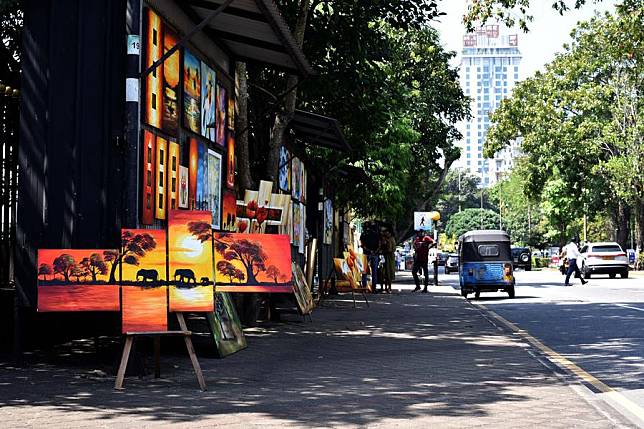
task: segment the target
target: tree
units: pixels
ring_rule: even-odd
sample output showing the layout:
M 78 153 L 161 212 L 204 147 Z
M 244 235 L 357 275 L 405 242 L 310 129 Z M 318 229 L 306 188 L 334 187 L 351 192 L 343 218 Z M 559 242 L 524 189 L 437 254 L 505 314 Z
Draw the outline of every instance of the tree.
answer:
M 14 88 L 20 87 L 20 59 L 21 47 L 20 43 L 23 24 L 23 16 L 20 0 L 2 0 L 0 4 L 0 63 L 5 66 L 0 70 L 0 82 L 7 84 Z
M 116 269 L 121 262 L 137 266 L 141 257 L 145 257 L 146 253 L 155 249 L 157 244 L 153 236 L 147 233 L 136 234 L 128 230 L 123 230 L 121 237 L 121 248 L 119 252 L 111 251 L 105 251 L 103 255 L 103 261 L 111 263 L 110 276 L 109 283 L 114 284 Z
M 278 278 L 281 274 L 279 269 L 275 266 L 270 264 L 267 268 L 265 273 L 268 277 L 273 279 L 276 284 L 278 283 Z
M 42 263 L 39 267 L 38 272 L 38 276 L 42 275 L 45 282 L 46 280 L 47 282 L 47 275 L 50 275 L 54 273 L 52 266 L 48 264 Z
M 231 284 L 233 283 L 234 279 L 239 279 L 237 280 L 243 281 L 245 277 L 244 273 L 240 270 L 236 268 L 233 264 L 228 261 L 219 261 L 216 266 L 217 270 L 224 275 L 229 277 Z
M 498 213 L 486 209 L 480 210 L 482 209 L 469 208 L 453 215 L 446 226 L 446 234 L 451 237 L 456 238 L 468 231 L 483 229 L 498 229 L 499 223 Z
M 435 208 L 441 215 L 441 220 L 446 223 L 450 219 L 452 215 L 467 208 L 475 208 L 480 206 L 480 178 L 463 169 L 451 169 L 448 174 L 442 187 Z
M 54 275 L 59 274 L 63 276 L 65 282 L 68 283 L 70 282 L 70 274 L 72 269 L 76 264 L 76 262 L 72 255 L 66 254 L 61 254 L 53 260 L 53 267 Z
M 189 221 L 188 224 L 188 229 L 190 233 L 194 236 L 202 243 L 203 243 L 212 239 L 212 228 L 210 224 L 206 222 L 196 221 Z
M 89 273 L 87 269 L 80 264 L 75 264 L 71 267 L 70 272 L 70 276 L 75 277 L 76 277 L 77 284 L 78 283 L 80 283 L 80 277 L 85 277 L 90 274 Z
M 215 239 L 215 248 L 218 253 L 223 256 L 226 261 L 239 261 L 243 266 L 246 271 L 247 284 L 258 284 L 257 275 L 261 272 L 266 272 L 266 263 L 268 256 L 262 248 L 261 244 L 245 239 L 236 240 L 232 241 L 229 234 L 220 234 L 219 238 Z
M 99 274 L 104 275 L 108 273 L 108 267 L 102 255 L 98 253 L 92 253 L 89 258 L 83 258 L 79 265 L 85 269 L 91 276 L 93 282 L 97 282 L 97 275 Z

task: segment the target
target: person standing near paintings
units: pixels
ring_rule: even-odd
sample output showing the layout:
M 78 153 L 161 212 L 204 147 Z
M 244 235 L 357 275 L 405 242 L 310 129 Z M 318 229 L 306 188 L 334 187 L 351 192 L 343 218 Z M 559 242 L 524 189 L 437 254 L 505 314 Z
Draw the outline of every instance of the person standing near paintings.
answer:
M 425 235 L 421 229 L 416 232 L 416 237 L 413 243 L 414 253 L 414 259 L 412 273 L 416 286 L 413 292 L 421 290 L 419 275 L 418 277 L 419 271 L 422 271 L 424 276 L 424 285 L 423 294 L 428 292 L 429 277 L 428 268 L 428 259 L 429 249 L 435 244 L 433 239 L 430 237 Z
M 379 234 L 374 224 L 370 222 L 365 222 L 363 231 L 360 237 L 361 245 L 366 256 L 371 274 L 372 291 L 375 292 L 376 285 L 378 280 L 378 267 L 379 257 L 378 253 L 379 243 Z
M 384 229 L 381 235 L 381 241 L 380 246 L 384 259 L 382 277 L 384 281 L 384 293 L 391 293 L 392 283 L 395 277 L 395 254 L 394 256 L 396 242 L 389 229 Z

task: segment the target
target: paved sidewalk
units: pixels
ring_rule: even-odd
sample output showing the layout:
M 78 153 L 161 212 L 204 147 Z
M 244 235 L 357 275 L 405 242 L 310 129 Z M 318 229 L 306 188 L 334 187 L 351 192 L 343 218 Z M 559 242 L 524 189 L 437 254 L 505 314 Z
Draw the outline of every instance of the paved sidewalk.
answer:
M 620 426 L 619 422 L 599 411 L 534 358 L 525 345 L 489 323 L 480 312 L 447 287 L 432 288 L 433 294 L 411 294 L 409 283 L 394 285 L 394 289 L 404 288 L 402 293 L 370 295 L 371 307 L 351 308 L 350 297 L 343 296 L 327 301 L 313 315 L 313 324 L 291 315 L 289 322 L 271 324 L 247 331 L 249 348 L 223 360 L 212 358 L 204 341 L 197 349 L 210 391 L 198 392 L 188 359 L 179 347 L 164 352 L 162 380 L 127 378 L 124 392 L 113 391 L 115 362 L 96 362 L 92 354 L 73 354 L 70 347 L 32 357 L 33 363 L 24 369 L 0 364 L 0 427 L 142 427 L 172 424 L 194 427 L 420 427 L 456 428 L 469 427 L 517 428 L 522 427 L 603 428 Z M 119 351 L 115 344 L 107 349 L 115 360 Z

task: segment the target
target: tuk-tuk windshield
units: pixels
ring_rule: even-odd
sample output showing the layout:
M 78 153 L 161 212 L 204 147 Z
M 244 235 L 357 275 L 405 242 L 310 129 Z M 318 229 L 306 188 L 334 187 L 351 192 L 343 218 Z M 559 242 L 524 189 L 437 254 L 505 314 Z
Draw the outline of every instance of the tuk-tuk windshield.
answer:
M 478 252 L 480 256 L 485 257 L 495 257 L 499 256 L 500 253 L 499 246 L 495 244 L 487 244 L 485 245 L 479 245 L 478 248 Z
M 511 252 L 509 243 L 503 242 L 466 242 L 461 244 L 462 246 L 461 252 L 462 258 L 461 262 L 471 262 L 495 260 L 496 261 L 511 261 Z

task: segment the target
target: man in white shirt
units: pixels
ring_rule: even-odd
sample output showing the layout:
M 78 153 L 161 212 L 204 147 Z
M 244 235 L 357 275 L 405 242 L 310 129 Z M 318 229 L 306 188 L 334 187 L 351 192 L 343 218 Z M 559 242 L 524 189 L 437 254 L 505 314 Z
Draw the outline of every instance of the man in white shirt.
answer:
M 578 248 L 575 242 L 571 240 L 564 248 L 565 253 L 568 259 L 568 269 L 566 273 L 565 286 L 572 286 L 569 282 L 570 277 L 573 272 L 575 273 L 575 277 L 579 277 L 581 281 L 582 285 L 588 282 L 583 278 L 579 269 L 576 262 L 580 255 Z

